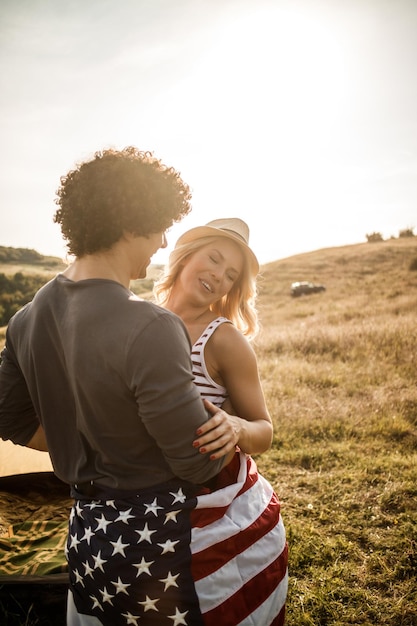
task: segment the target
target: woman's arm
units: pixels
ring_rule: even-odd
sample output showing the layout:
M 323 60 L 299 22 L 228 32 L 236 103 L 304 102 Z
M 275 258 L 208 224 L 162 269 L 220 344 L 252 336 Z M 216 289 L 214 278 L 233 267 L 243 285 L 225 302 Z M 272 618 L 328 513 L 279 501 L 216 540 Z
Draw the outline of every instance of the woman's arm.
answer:
M 231 414 L 222 409 L 217 411 L 209 421 L 198 429 L 196 438 L 193 445 L 199 448 L 201 453 L 209 453 L 213 459 L 223 455 L 238 445 L 242 451 L 250 454 L 261 453 L 270 448 L 273 433 L 272 422 L 266 404 L 260 380 L 256 356 L 248 341 L 231 325 L 225 324 L 220 327 L 209 341 L 210 349 L 206 359 L 209 370 L 216 370 L 229 394 L 230 402 L 228 407 L 225 403 L 224 408 L 233 408 L 236 414 Z M 207 409 L 214 406 L 205 401 Z

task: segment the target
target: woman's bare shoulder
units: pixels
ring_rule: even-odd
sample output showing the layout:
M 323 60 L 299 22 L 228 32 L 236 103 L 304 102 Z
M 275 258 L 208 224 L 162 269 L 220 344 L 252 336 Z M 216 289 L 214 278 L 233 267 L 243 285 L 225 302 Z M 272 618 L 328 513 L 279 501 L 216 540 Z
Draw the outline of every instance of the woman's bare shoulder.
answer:
M 236 354 L 247 354 L 253 352 L 252 347 L 242 332 L 235 327 L 233 323 L 229 322 L 230 323 L 223 323 L 218 326 L 211 339 L 214 349 L 220 348 L 223 353 L 226 351 L 230 351 Z

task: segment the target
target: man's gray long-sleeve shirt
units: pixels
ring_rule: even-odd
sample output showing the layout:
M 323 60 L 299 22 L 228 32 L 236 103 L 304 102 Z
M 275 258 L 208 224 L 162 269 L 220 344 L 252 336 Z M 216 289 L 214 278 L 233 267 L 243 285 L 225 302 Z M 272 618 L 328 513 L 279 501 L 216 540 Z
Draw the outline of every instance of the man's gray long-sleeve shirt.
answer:
M 192 446 L 196 430 L 208 417 L 193 381 L 189 339 L 182 321 L 175 315 L 149 302 L 139 299 L 117 282 L 103 279 L 93 279 L 74 282 L 59 274 L 38 292 L 32 301 L 10 320 L 0 368 L 0 437 L 26 445 L 41 422 L 45 430 L 54 470 L 59 478 L 70 484 L 93 480 L 104 486 L 121 489 L 139 489 L 163 482 L 175 476 L 197 484 L 202 483 L 220 471 L 223 459 L 212 461 Z

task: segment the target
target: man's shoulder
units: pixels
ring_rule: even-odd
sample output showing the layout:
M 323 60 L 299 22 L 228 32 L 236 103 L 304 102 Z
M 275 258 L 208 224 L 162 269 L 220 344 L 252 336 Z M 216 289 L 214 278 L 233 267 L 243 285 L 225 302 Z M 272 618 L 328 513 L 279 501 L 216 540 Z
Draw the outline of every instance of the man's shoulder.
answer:
M 172 312 L 150 301 L 144 301 L 144 309 L 146 310 L 146 314 L 150 323 L 156 322 L 162 330 L 166 329 L 169 333 L 172 328 L 181 329 L 188 336 L 185 326 L 181 318 Z

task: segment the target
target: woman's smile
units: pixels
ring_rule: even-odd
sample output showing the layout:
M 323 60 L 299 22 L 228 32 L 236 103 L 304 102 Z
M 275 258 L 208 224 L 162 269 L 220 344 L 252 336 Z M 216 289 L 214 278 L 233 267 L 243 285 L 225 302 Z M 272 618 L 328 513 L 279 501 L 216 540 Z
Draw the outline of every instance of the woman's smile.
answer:
M 205 289 L 211 293 L 213 293 L 213 290 L 209 283 L 202 279 L 200 279 L 200 283 L 202 284 Z

